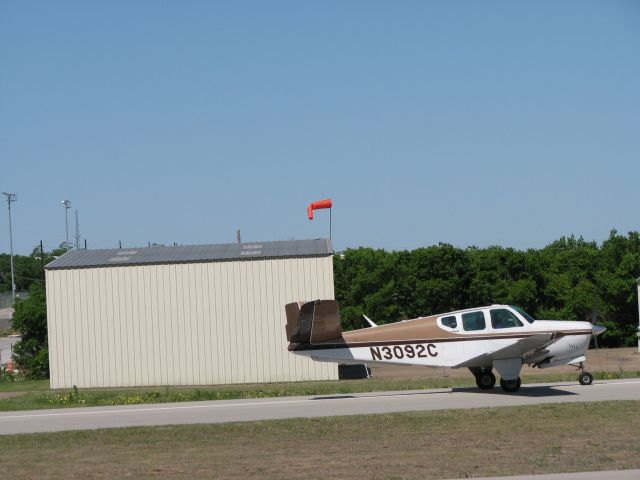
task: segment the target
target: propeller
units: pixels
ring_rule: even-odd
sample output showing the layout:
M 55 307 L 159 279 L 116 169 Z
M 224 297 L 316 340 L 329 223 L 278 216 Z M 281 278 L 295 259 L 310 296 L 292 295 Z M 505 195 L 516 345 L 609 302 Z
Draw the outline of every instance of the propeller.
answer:
M 597 336 L 605 331 L 606 327 L 596 324 L 598 313 L 598 309 L 594 306 L 591 313 L 592 336 L 594 341 L 594 345 L 597 350 L 598 348 Z

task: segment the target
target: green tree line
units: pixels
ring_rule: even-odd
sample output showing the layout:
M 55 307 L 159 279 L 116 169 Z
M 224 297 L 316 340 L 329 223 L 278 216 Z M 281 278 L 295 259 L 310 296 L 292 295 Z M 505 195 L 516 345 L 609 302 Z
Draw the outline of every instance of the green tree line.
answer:
M 335 288 L 345 329 L 363 328 L 362 313 L 382 324 L 427 315 L 492 304 L 510 304 L 522 307 L 536 318 L 544 319 L 591 320 L 595 314 L 597 323 L 608 328 L 600 338 L 602 346 L 629 346 L 635 343 L 638 323 L 638 305 L 636 279 L 640 274 L 640 232 L 631 232 L 625 237 L 614 230 L 602 244 L 573 237 L 564 237 L 541 249 L 518 250 L 504 247 L 470 248 L 463 249 L 444 244 L 408 251 L 389 251 L 367 248 L 349 249 L 334 258 Z
M 61 248 L 48 252 L 40 253 L 40 247 L 35 247 L 30 255 L 14 255 L 14 272 L 16 287 L 16 291 L 28 291 L 34 282 L 44 283 L 44 275 L 43 266 L 50 262 L 65 252 L 65 250 Z M 11 278 L 10 255 L 6 253 L 0 253 L 0 293 L 5 292 L 11 292 Z

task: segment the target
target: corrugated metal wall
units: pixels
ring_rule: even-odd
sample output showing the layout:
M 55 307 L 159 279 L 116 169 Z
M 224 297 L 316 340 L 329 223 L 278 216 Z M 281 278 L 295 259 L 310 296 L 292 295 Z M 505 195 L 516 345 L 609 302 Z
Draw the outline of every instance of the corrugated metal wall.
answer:
M 297 300 L 334 299 L 332 257 L 308 257 L 304 258 L 181 264 L 52 270 L 46 272 L 51 388 L 171 385 L 193 385 L 334 379 L 338 376 L 336 364 L 317 363 L 287 353 L 285 304 Z

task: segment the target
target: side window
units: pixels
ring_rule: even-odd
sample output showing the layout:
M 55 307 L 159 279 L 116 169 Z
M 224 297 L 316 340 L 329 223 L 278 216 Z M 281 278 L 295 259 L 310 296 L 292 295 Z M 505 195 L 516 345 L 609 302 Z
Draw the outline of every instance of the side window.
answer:
M 483 312 L 471 312 L 462 314 L 462 321 L 463 327 L 465 331 L 473 331 L 484 330 L 486 326 Z
M 448 317 L 443 317 L 441 320 L 442 325 L 452 329 L 456 329 L 457 327 L 457 321 L 455 316 L 446 316 Z
M 511 312 L 505 309 L 492 309 L 490 312 L 492 328 L 497 329 L 507 328 L 522 327 L 523 325 L 521 321 Z

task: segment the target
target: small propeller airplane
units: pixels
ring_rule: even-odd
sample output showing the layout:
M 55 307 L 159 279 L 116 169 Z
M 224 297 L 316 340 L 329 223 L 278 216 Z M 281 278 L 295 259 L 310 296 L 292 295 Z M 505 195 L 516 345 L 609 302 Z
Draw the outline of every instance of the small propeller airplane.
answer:
M 500 376 L 500 387 L 507 392 L 516 392 L 521 386 L 520 372 L 523 364 L 544 368 L 574 364 L 580 371 L 578 382 L 583 385 L 591 385 L 594 376 L 584 369 L 585 355 L 591 339 L 605 331 L 604 327 L 581 321 L 537 320 L 518 307 L 506 305 L 494 305 L 457 311 L 378 326 L 364 315 L 369 327 L 351 331 L 342 332 L 338 302 L 334 300 L 317 300 L 306 302 L 295 302 L 286 305 L 288 350 L 294 354 L 320 361 L 347 364 L 373 364 L 380 363 L 458 368 L 468 368 L 475 377 L 477 386 L 483 390 L 491 390 L 497 381 L 492 369 L 497 369 Z

